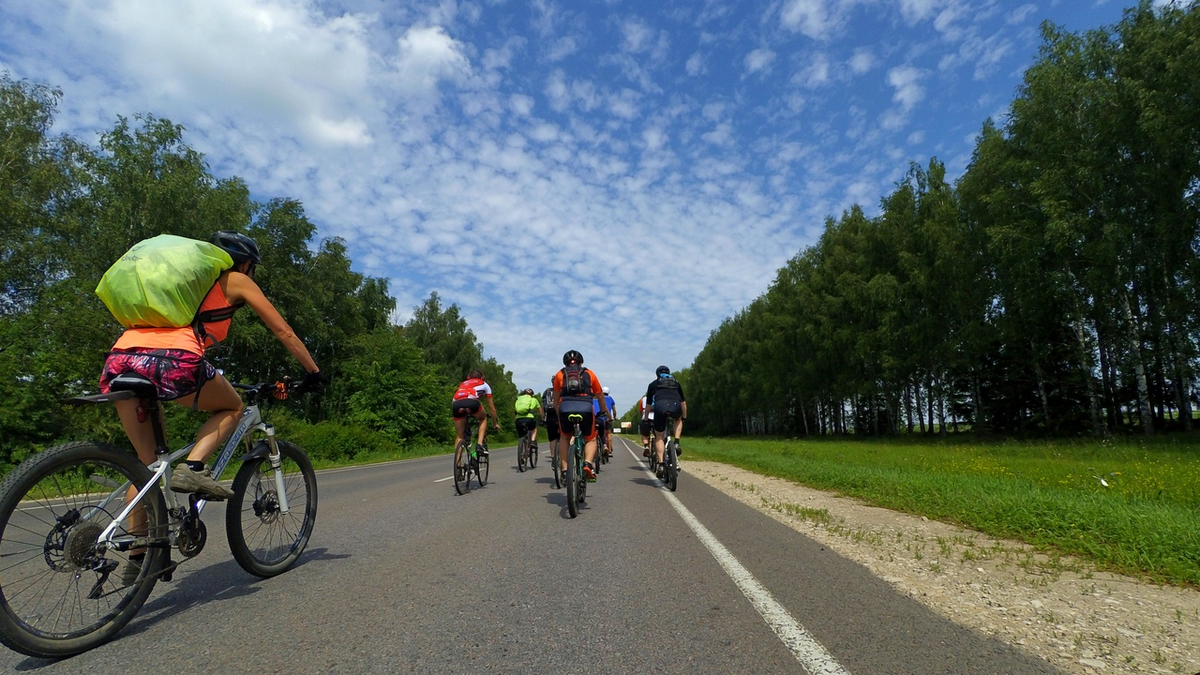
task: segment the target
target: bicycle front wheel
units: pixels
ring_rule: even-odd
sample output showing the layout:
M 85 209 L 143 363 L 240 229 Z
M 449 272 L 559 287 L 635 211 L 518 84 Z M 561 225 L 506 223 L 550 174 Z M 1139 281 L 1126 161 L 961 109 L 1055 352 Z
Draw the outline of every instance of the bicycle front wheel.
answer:
M 0 486 L 0 642 L 14 650 L 34 657 L 57 658 L 80 653 L 108 641 L 134 617 L 149 596 L 167 557 L 167 515 L 161 491 L 153 485 L 126 521 L 118 524 L 113 540 L 127 550 L 110 550 L 97 539 L 136 494 L 133 488 L 146 486 L 152 474 L 132 453 L 105 444 L 80 442 L 51 448 L 31 458 L 12 471 Z M 129 553 L 146 553 L 141 564 L 130 562 Z
M 470 448 L 468 440 L 463 440 L 459 444 L 455 453 L 456 457 L 454 471 L 454 481 L 456 492 L 460 495 L 465 495 L 470 489 L 470 482 L 472 469 L 469 456 Z
M 536 467 L 538 460 L 538 448 L 531 442 L 529 451 L 528 456 L 528 464 L 531 469 Z
M 522 436 L 517 447 L 517 459 L 519 472 L 524 472 L 526 467 L 526 460 L 529 450 L 529 441 L 527 436 Z
M 287 571 L 305 550 L 313 529 L 317 510 L 317 488 L 315 472 L 308 457 L 298 446 L 278 440 L 281 467 L 275 470 L 267 453 L 243 463 L 235 477 L 232 489 L 234 493 L 226 508 L 227 537 L 232 555 L 244 570 L 259 577 L 271 577 Z M 288 510 L 284 513 L 282 496 L 286 497 Z M 255 449 L 260 450 L 267 441 L 261 441 Z
M 480 487 L 486 485 L 489 473 L 490 459 L 488 456 L 480 455 L 477 462 L 476 471 Z

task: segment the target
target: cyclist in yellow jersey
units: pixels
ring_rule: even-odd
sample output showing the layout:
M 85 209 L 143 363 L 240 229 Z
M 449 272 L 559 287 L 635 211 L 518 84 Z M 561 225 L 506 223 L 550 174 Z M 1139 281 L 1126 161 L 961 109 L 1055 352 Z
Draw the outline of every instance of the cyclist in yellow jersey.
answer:
M 544 416 L 540 399 L 535 396 L 533 388 L 526 388 L 516 400 L 514 406 L 516 419 L 515 424 L 518 438 L 528 429 L 529 431 L 532 451 L 537 453 L 537 438 L 538 426 L 537 421 Z

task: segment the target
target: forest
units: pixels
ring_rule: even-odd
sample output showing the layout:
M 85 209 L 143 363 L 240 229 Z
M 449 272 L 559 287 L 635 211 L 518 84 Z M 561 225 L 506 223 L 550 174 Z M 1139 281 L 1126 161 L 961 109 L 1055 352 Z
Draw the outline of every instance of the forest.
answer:
M 689 396 L 689 426 L 709 433 L 805 436 L 970 432 L 986 436 L 1049 436 L 1147 434 L 1194 427 L 1200 310 L 1200 17 L 1195 1 L 1154 7 L 1143 1 L 1114 26 L 1075 35 L 1044 24 L 1042 45 L 1004 119 L 984 121 L 964 175 L 951 182 L 938 159 L 910 167 L 873 216 L 859 204 L 828 220 L 818 241 L 789 260 L 763 295 L 715 329 L 692 365 L 681 377 Z
M 335 238 L 314 242 L 316 230 L 297 200 L 280 197 L 258 204 L 242 179 L 213 177 L 202 156 L 185 144 L 183 127 L 150 115 L 118 119 L 94 146 L 65 135 L 50 135 L 62 91 L 44 84 L 15 81 L 6 72 L 0 78 L 0 367 L 0 475 L 35 451 L 62 441 L 88 439 L 128 445 L 113 410 L 104 406 L 70 407 L 61 402 L 71 396 L 96 392 L 101 364 L 122 329 L 93 291 L 106 269 L 137 241 L 164 233 L 207 240 L 216 229 L 242 230 L 257 242 L 264 256 L 255 278 L 333 382 L 325 395 L 284 402 L 274 421 L 285 421 L 313 457 L 335 460 L 378 448 L 449 442 L 454 438 L 447 406 L 454 388 L 472 368 L 481 368 L 495 389 L 497 409 L 511 411 L 516 392 L 505 366 L 483 355 L 483 348 L 454 304 L 446 307 L 434 291 L 404 325 L 392 325 L 395 305 L 386 280 L 354 273 L 345 242 Z M 235 318 L 228 338 L 206 356 L 233 381 L 252 383 L 304 375 L 276 338 L 248 309 Z M 205 417 L 178 406 L 168 406 L 169 432 L 181 445 Z

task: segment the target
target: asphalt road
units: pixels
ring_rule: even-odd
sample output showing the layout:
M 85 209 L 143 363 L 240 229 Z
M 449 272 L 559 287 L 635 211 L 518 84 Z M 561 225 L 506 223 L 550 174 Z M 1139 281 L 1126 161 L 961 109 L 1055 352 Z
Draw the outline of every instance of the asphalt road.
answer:
M 308 549 L 295 569 L 263 581 L 244 573 L 228 554 L 220 504 L 211 504 L 203 516 L 211 531 L 206 550 L 182 566 L 171 583 L 159 583 L 140 615 L 111 643 L 61 662 L 30 658 L 0 648 L 0 672 L 119 674 L 155 672 L 224 673 L 579 673 L 1050 673 L 1058 671 L 997 641 L 948 622 L 833 552 L 690 477 L 684 468 L 676 494 L 666 492 L 618 438 L 616 458 L 602 472 L 578 518 L 568 518 L 564 491 L 554 489 L 545 452 L 536 470 L 518 473 L 513 448 L 493 449 L 490 484 L 461 497 L 454 493 L 448 456 L 320 472 L 318 521 Z

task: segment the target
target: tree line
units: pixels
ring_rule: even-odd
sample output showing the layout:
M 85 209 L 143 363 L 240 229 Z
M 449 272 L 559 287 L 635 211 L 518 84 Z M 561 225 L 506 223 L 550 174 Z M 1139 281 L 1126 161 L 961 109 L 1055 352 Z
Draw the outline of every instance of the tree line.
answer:
M 454 304 L 446 308 L 434 292 L 402 327 L 390 323 L 395 306 L 387 281 L 353 272 L 344 241 L 333 237 L 314 244 L 316 229 L 297 200 L 281 198 L 256 203 L 242 179 L 213 177 L 202 155 L 185 144 L 183 127 L 150 115 L 122 118 L 92 146 L 68 135 L 50 134 L 62 92 L 48 85 L 17 81 L 4 72 L 0 81 L 0 359 L 0 474 L 33 452 L 60 441 L 85 438 L 127 444 L 114 412 L 106 407 L 73 408 L 62 404 L 64 397 L 95 392 L 102 362 L 121 329 L 93 291 L 103 272 L 135 242 L 164 233 L 207 240 L 214 230 L 232 229 L 244 232 L 257 241 L 264 257 L 255 279 L 334 381 L 326 395 L 285 402 L 282 419 L 307 436 L 309 453 L 319 456 L 351 455 L 376 446 L 444 442 L 454 438 L 447 407 L 454 387 L 473 368 L 482 368 L 495 389 L 498 409 L 511 410 L 517 392 L 504 365 L 488 357 Z M 236 318 L 227 339 L 208 356 L 233 381 L 259 382 L 302 373 L 273 334 L 247 310 Z M 203 421 L 203 415 L 168 405 L 172 438 L 180 442 Z
M 766 292 L 715 330 L 683 379 L 688 392 L 690 423 L 716 433 L 812 435 L 926 433 L 970 430 L 987 434 L 1101 435 L 1191 428 L 1197 397 L 1200 280 L 1200 14 L 1194 1 L 1154 9 L 1148 1 L 1126 11 L 1118 25 L 1076 34 L 1044 23 L 1039 57 L 1026 73 L 1006 119 L 984 123 L 965 174 L 951 184 L 940 161 L 912 167 L 871 217 L 858 205 L 827 221 L 819 240 L 786 263 Z

